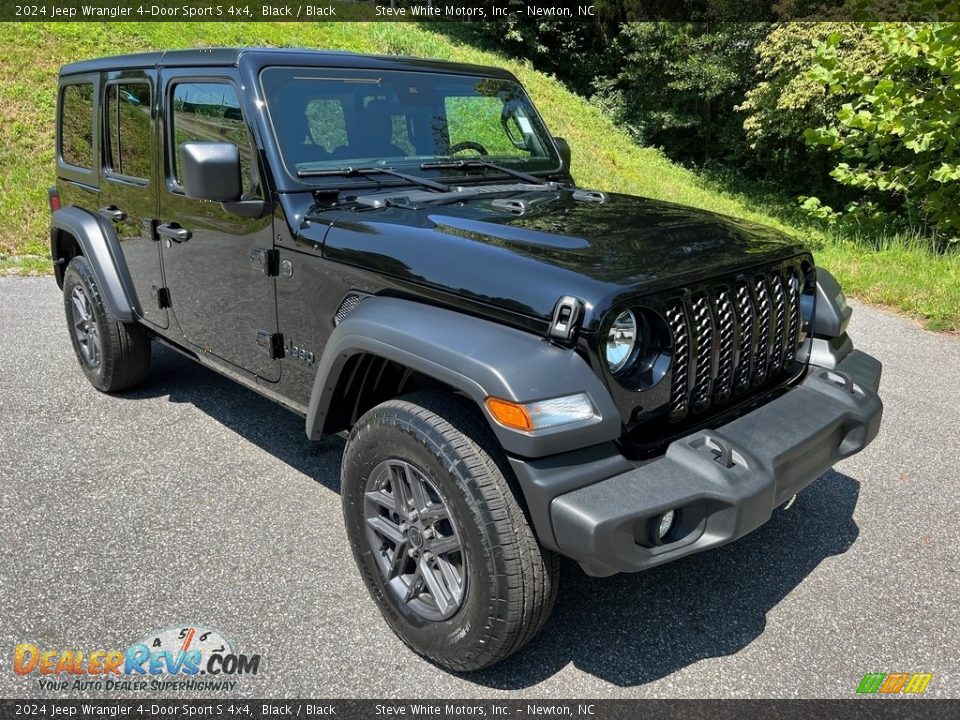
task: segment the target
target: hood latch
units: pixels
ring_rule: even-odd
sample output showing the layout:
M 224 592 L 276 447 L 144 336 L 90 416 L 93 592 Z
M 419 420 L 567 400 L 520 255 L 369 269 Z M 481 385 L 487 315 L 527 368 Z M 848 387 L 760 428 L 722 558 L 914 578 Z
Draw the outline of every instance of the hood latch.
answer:
M 582 301 L 572 296 L 562 296 L 557 302 L 554 309 L 548 334 L 550 338 L 564 344 L 570 344 L 575 341 L 583 315 L 584 305 Z

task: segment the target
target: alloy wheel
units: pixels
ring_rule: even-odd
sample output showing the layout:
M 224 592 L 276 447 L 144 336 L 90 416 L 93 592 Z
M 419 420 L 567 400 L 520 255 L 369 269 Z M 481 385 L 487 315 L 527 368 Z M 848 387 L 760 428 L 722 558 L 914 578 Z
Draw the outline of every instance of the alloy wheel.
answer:
M 74 333 L 84 362 L 91 368 L 97 367 L 101 363 L 102 349 L 99 328 L 93 315 L 91 303 L 82 285 L 76 284 L 71 293 L 71 307 Z
M 367 538 L 387 586 L 398 601 L 423 618 L 434 621 L 446 620 L 455 614 L 463 602 L 466 586 L 466 559 L 459 533 L 446 503 L 433 483 L 417 468 L 403 460 L 391 459 L 380 463 L 369 476 L 365 493 L 364 514 Z

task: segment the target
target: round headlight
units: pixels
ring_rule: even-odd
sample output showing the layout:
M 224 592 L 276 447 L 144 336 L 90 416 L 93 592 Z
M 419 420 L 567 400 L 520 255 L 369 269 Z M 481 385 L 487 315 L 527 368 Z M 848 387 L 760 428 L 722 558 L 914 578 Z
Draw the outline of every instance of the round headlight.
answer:
M 629 310 L 625 310 L 616 317 L 607 334 L 605 350 L 605 358 L 611 372 L 615 373 L 623 369 L 629 361 L 637 342 L 637 323 L 634 314 Z

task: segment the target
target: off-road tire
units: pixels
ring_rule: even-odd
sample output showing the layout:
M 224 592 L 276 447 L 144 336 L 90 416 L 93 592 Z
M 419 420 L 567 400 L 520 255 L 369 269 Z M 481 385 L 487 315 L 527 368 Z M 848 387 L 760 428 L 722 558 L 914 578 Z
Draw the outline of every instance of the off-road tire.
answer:
M 358 567 L 370 593 L 390 627 L 413 650 L 437 664 L 453 671 L 475 671 L 499 662 L 527 644 L 542 627 L 552 610 L 558 585 L 559 557 L 540 546 L 512 489 L 513 476 L 506 459 L 485 421 L 459 398 L 438 393 L 418 393 L 382 403 L 365 414 L 352 429 L 343 455 L 341 492 L 347 532 Z M 419 469 L 445 502 L 462 539 L 466 581 L 461 603 L 453 616 L 439 621 L 422 618 L 390 590 L 368 537 L 364 506 L 367 482 L 375 468 L 390 459 L 403 461 Z
M 116 392 L 129 389 L 142 382 L 149 372 L 151 360 L 151 340 L 143 328 L 135 323 L 124 323 L 115 319 L 105 307 L 99 288 L 88 263 L 82 255 L 71 260 L 64 274 L 63 293 L 65 310 L 69 333 L 75 353 L 82 370 L 93 386 L 104 392 Z M 99 337 L 99 356 L 96 362 L 92 362 L 85 356 L 75 328 L 77 318 L 74 309 L 74 294 L 79 287 L 86 299 L 91 324 Z

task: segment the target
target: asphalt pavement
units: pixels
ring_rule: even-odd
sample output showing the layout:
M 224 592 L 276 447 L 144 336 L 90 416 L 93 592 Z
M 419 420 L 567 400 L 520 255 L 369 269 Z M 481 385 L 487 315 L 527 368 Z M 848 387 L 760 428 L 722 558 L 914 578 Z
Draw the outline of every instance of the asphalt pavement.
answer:
M 884 421 L 879 438 L 864 452 L 839 464 L 766 525 L 738 542 L 638 575 L 591 579 L 571 563 L 564 566 L 556 611 L 540 636 L 516 656 L 489 671 L 452 675 L 415 656 L 390 632 L 370 600 L 353 563 L 342 525 L 338 487 L 342 437 L 314 444 L 305 438 L 301 418 L 168 350 L 156 348 L 150 377 L 142 389 L 112 397 L 97 392 L 84 379 L 70 347 L 59 292 L 52 278 L 7 278 L 0 284 L 0 697 L 137 696 L 128 692 L 43 690 L 34 674 L 22 678 L 13 672 L 14 647 L 21 642 L 55 650 L 124 648 L 162 628 L 193 627 L 219 630 L 240 653 L 261 655 L 258 674 L 242 676 L 224 697 L 573 698 L 652 697 L 850 697 L 865 672 L 933 672 L 928 697 L 960 696 L 960 341 L 919 329 L 912 321 L 858 304 L 850 330 L 856 346 L 883 360 Z

